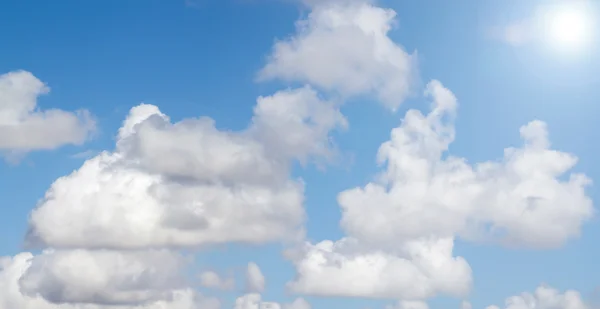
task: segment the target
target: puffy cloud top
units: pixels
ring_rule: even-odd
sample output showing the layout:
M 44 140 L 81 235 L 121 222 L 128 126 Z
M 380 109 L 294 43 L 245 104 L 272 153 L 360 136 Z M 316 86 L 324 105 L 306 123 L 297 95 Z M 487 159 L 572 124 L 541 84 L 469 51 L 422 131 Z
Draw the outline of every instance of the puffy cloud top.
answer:
M 40 110 L 37 104 L 38 97 L 49 92 L 50 88 L 28 71 L 15 71 L 0 75 L 0 152 L 21 154 L 36 150 L 53 149 L 68 144 L 81 144 L 86 141 L 95 130 L 95 122 L 89 112 L 85 110 L 74 112 L 69 112 L 57 109 Z
M 279 92 L 273 96 L 259 98 L 252 125 L 243 132 L 218 131 L 210 118 L 188 119 L 174 124 L 154 106 L 141 105 L 132 109 L 119 132 L 116 152 L 105 152 L 85 162 L 79 170 L 57 180 L 31 215 L 28 239 L 30 243 L 62 248 L 80 247 L 89 248 L 143 248 L 165 246 L 195 246 L 231 242 L 261 243 L 285 239 L 293 239 L 301 235 L 304 217 L 303 202 L 303 182 L 289 178 L 290 163 L 294 160 L 326 155 L 334 152 L 328 136 L 330 130 L 347 125 L 345 120 L 334 105 L 321 100 L 311 88 L 304 88 Z
M 520 295 L 510 297 L 506 299 L 504 309 L 589 309 L 590 307 L 584 303 L 579 292 L 571 290 L 569 290 L 562 292 L 546 285 L 542 285 L 536 289 L 534 293 L 525 292 Z M 489 306 L 485 309 L 501 309 L 497 306 Z
M 409 54 L 389 38 L 388 33 L 393 26 L 396 13 L 392 10 L 376 7 L 365 1 L 339 1 L 310 2 L 313 6 L 311 12 L 306 19 L 298 22 L 296 35 L 276 43 L 266 65 L 258 74 L 258 80 L 279 79 L 304 82 L 340 94 L 345 97 L 368 94 L 372 94 L 390 109 L 396 110 L 406 97 L 410 94 L 416 72 L 415 56 Z
M 582 226 L 594 213 L 593 205 L 585 190 L 590 181 L 585 175 L 568 172 L 578 160 L 574 155 L 550 149 L 546 125 L 540 121 L 533 121 L 519 129 L 525 144 L 519 148 L 506 148 L 503 159 L 471 165 L 463 158 L 444 155 L 454 138 L 453 120 L 457 105 L 456 97 L 438 81 L 433 81 L 427 86 L 426 94 L 432 98 L 431 110 L 426 116 L 415 110 L 408 111 L 400 126 L 392 130 L 391 139 L 381 145 L 378 154 L 379 163 L 387 165 L 376 180 L 361 188 L 353 188 L 340 193 L 338 199 L 342 212 L 341 226 L 348 236 L 338 241 L 325 240 L 314 245 L 309 243 L 290 257 L 296 266 L 298 277 L 288 285 L 295 292 L 319 295 L 420 300 L 442 294 L 464 297 L 469 291 L 472 283 L 470 267 L 463 258 L 453 256 L 454 237 L 460 236 L 467 240 L 486 240 L 499 241 L 507 245 L 540 248 L 556 247 L 579 235 Z

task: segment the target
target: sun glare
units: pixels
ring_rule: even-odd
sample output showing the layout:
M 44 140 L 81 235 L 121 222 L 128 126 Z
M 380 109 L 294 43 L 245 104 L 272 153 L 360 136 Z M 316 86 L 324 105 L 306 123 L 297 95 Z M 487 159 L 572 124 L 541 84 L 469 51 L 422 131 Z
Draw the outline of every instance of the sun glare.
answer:
M 593 28 L 591 15 L 586 11 L 585 7 L 567 6 L 561 6 L 549 9 L 545 12 L 542 25 L 542 29 L 548 42 L 552 45 L 562 50 L 568 50 L 575 51 L 584 49 L 586 45 L 590 43 Z

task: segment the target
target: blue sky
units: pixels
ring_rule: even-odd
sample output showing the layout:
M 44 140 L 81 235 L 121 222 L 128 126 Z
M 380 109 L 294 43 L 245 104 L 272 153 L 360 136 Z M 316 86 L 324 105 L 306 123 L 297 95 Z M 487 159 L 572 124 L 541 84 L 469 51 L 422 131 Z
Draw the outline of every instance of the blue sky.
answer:
M 598 251 L 595 240 L 600 231 L 591 206 L 600 197 L 595 186 L 567 185 L 571 173 L 584 173 L 592 182 L 600 177 L 597 153 L 599 78 L 598 33 L 589 32 L 584 48 L 567 52 L 536 37 L 545 34 L 518 28 L 532 37 L 517 44 L 505 36 L 511 25 L 532 22 L 536 10 L 573 1 L 440 1 L 359 0 L 299 1 L 115 1 L 4 1 L 0 5 L 0 75 L 0 138 L 0 149 L 7 159 L 0 163 L 0 194 L 4 198 L 0 226 L 0 256 L 7 256 L 0 265 L 1 309 L 215 308 L 217 298 L 222 308 L 251 309 L 261 301 L 277 302 L 287 309 L 307 309 L 302 297 L 314 308 L 422 308 L 424 301 L 432 308 L 474 308 L 580 309 L 597 307 Z M 454 239 L 452 253 L 439 258 L 450 264 L 441 268 L 419 268 L 413 282 L 404 275 L 410 271 L 392 263 L 399 260 L 416 263 L 410 247 L 429 239 Z M 389 154 L 387 163 L 377 164 L 378 148 L 389 139 L 391 130 L 408 121 L 411 108 L 427 116 L 432 106 L 449 118 L 426 118 L 433 131 L 418 131 L 412 143 L 396 140 L 395 156 Z M 454 187 L 444 182 L 443 161 L 452 156 L 465 159 L 474 178 Z M 422 178 L 411 168 L 430 154 L 428 180 L 441 179 L 441 188 L 430 187 L 421 197 L 412 196 L 410 184 Z M 338 193 L 379 181 L 377 175 L 388 170 L 388 180 L 382 180 L 388 200 L 364 192 L 339 203 Z M 340 241 L 326 264 L 310 264 L 323 240 L 337 241 L 350 238 L 348 249 Z M 512 215 L 540 194 L 543 200 L 526 220 Z M 202 295 L 197 303 L 161 299 L 174 291 Z M 536 119 L 546 126 L 531 125 L 531 148 L 524 147 L 519 129 Z M 504 303 L 508 297 L 525 293 L 533 301 L 530 307 Z M 505 147 L 521 148 L 523 161 L 503 161 Z M 492 176 L 477 171 L 476 163 L 489 161 L 498 164 Z M 88 160 L 100 163 L 101 174 L 91 168 L 70 176 Z M 38 244 L 26 249 L 27 230 L 37 232 Z M 387 265 L 392 278 L 377 278 L 379 262 Z M 156 211 L 175 222 L 150 224 Z M 13 119 L 10 114 L 33 102 L 36 107 Z M 132 123 L 131 132 L 117 136 L 126 118 Z M 593 21 L 598 9 L 592 3 L 584 10 Z M 184 120 L 210 116 L 217 129 L 201 121 Z M 190 231 L 182 225 L 202 223 L 211 226 Z M 201 215 L 184 212 L 199 201 Z M 362 258 L 375 258 L 375 267 L 357 263 Z M 441 129 L 453 131 L 451 144 L 444 140 Z M 536 148 L 547 130 L 550 144 Z M 194 261 L 189 265 L 179 260 L 182 251 Z M 287 259 L 282 252 L 295 249 L 301 253 Z M 568 290 L 578 291 L 583 303 L 577 303 Z M 248 263 L 257 263 L 260 275 L 248 270 Z M 425 252 L 425 261 L 436 261 L 435 253 Z M 95 157 L 102 150 L 117 160 Z M 304 31 L 296 28 L 298 21 L 309 21 Z M 65 112 L 59 115 L 42 114 L 54 108 Z M 71 112 L 87 109 L 90 119 Z M 492 233 L 491 226 L 502 228 L 499 236 Z M 414 207 L 415 216 L 399 210 Z M 234 158 L 246 153 L 250 162 Z M 179 248 L 159 254 L 151 250 Z M 443 155 L 435 158 L 438 141 Z M 40 80 L 51 89 L 45 95 Z M 566 153 L 578 158 L 571 165 Z M 25 251 L 35 252 L 33 257 L 18 254 Z M 245 205 L 265 198 L 273 201 Z M 223 189 L 234 196 L 221 197 Z M 501 245 L 505 235 L 513 239 Z M 343 218 L 340 204 L 348 210 Z M 297 195 L 305 201 L 291 202 Z M 464 265 L 453 258 L 464 257 Z

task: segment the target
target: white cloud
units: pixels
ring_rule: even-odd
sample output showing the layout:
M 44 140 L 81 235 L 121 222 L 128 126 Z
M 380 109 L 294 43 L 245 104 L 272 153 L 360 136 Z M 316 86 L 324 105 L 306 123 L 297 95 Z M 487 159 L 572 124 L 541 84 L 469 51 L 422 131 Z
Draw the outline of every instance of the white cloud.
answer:
M 470 236 L 469 232 L 486 232 L 496 238 L 514 245 L 534 247 L 558 247 L 569 239 L 578 236 L 583 223 L 593 215 L 593 205 L 585 190 L 590 181 L 585 175 L 568 172 L 578 161 L 574 155 L 551 149 L 545 122 L 533 121 L 519 129 L 525 144 L 521 148 L 505 148 L 503 159 L 469 165 L 466 159 L 452 156 L 443 157 L 454 137 L 454 127 L 450 121 L 455 111 L 456 102 L 451 93 L 437 82 L 431 82 L 427 90 L 434 98 L 435 106 L 427 116 L 413 110 L 408 112 L 401 126 L 392 131 L 392 139 L 381 146 L 378 157 L 380 163 L 387 163 L 387 168 L 380 177 L 380 183 L 370 183 L 363 188 L 355 188 L 340 193 L 338 200 L 343 212 L 341 224 L 344 230 L 354 237 L 371 244 L 391 246 L 426 235 L 441 237 L 450 237 L 458 233 Z
M 422 301 L 410 301 L 402 300 L 404 301 L 399 301 L 397 305 L 395 306 L 387 306 L 386 309 L 429 309 L 429 307 L 427 303 Z
M 309 1 L 312 10 L 306 19 L 298 21 L 296 35 L 290 38 L 276 43 L 265 67 L 259 72 L 258 80 L 266 80 L 278 78 L 283 80 L 305 82 L 329 91 L 333 91 L 346 97 L 356 95 L 373 94 L 390 109 L 395 110 L 410 93 L 416 69 L 415 57 L 408 54 L 387 36 L 393 25 L 396 14 L 393 10 L 379 8 L 369 4 L 368 1 L 337 1 L 321 2 Z
M 210 118 L 187 119 L 173 124 L 156 106 L 143 104 L 133 108 L 118 132 L 115 152 L 103 152 L 85 162 L 81 168 L 55 181 L 31 216 L 27 240 L 30 244 L 59 249 L 27 258 L 27 265 L 18 276 L 10 279 L 20 282 L 19 294 L 2 296 L 22 307 L 30 303 L 54 303 L 93 309 L 113 305 L 140 308 L 206 309 L 197 303 L 196 298 L 209 309 L 216 308 L 218 302 L 188 293 L 185 281 L 179 275 L 184 262 L 167 251 L 147 251 L 163 247 L 193 247 L 234 242 L 259 243 L 297 239 L 304 236 L 303 182 L 289 177 L 292 162 L 333 158 L 336 151 L 329 137 L 329 131 L 348 125 L 336 105 L 322 100 L 310 86 L 293 90 L 280 91 L 271 97 L 259 97 L 251 125 L 241 132 L 218 131 Z M 212 273 L 201 275 L 201 286 L 231 289 L 235 283 Z M 264 278 L 255 264 L 249 264 L 249 281 L 252 291 L 263 291 Z
M 402 255 L 385 252 L 385 247 L 374 251 L 367 248 L 369 244 L 361 244 L 352 239 L 343 239 L 335 242 L 324 241 L 315 245 L 308 245 L 303 255 L 293 261 L 297 270 L 297 279 L 287 285 L 293 292 L 312 295 L 396 299 L 425 299 L 440 293 L 462 296 L 468 292 L 471 285 L 471 268 L 461 257 L 452 257 L 453 239 L 431 240 L 418 240 L 406 245 L 406 252 Z
M 460 307 L 462 309 L 472 309 L 472 304 L 468 301 L 462 301 Z
M 391 140 L 381 146 L 378 156 L 379 163 L 388 163 L 378 181 L 340 193 L 338 199 L 342 212 L 341 226 L 348 236 L 336 242 L 324 241 L 316 245 L 308 244 L 305 249 L 290 256 L 298 271 L 297 279 L 288 285 L 293 291 L 306 294 L 421 300 L 441 294 L 465 297 L 471 286 L 471 269 L 462 257 L 453 257 L 453 238 L 459 235 L 470 241 L 478 234 L 511 245 L 543 248 L 560 246 L 569 239 L 578 236 L 582 224 L 593 215 L 593 205 L 584 190 L 590 181 L 582 174 L 566 174 L 578 161 L 573 155 L 550 149 L 546 125 L 540 121 L 534 121 L 522 127 L 520 131 L 525 143 L 521 148 L 506 148 L 503 160 L 485 162 L 472 166 L 463 158 L 443 155 L 454 138 L 453 120 L 457 104 L 455 96 L 436 80 L 428 85 L 426 93 L 434 100 L 430 114 L 424 115 L 415 110 L 408 111 L 400 127 L 393 129 Z
M 22 154 L 35 150 L 45 150 L 54 149 L 67 144 L 79 145 L 85 142 L 95 130 L 95 122 L 88 111 L 82 110 L 75 112 L 69 112 L 57 109 L 41 110 L 37 104 L 38 97 L 48 93 L 51 89 L 29 72 L 23 71 L 15 71 L 0 75 L 0 152 Z
M 305 299 L 301 298 L 297 298 L 297 299 L 292 302 L 293 303 L 285 304 L 283 305 L 283 309 L 311 309 L 312 307 Z
M 22 293 L 34 297 L 38 295 L 53 303 L 87 303 L 111 305 L 128 305 L 148 303 L 171 298 L 173 291 L 183 286 L 183 281 L 181 269 L 185 264 L 184 260 L 176 254 L 166 251 L 123 252 L 105 251 L 71 250 L 48 252 L 31 258 L 30 265 L 19 281 Z
M 573 290 L 569 290 L 562 292 L 548 286 L 542 285 L 536 289 L 534 293 L 525 292 L 520 295 L 507 298 L 505 304 L 502 308 L 507 309 L 586 309 L 590 308 L 583 301 L 579 292 Z M 497 306 L 489 306 L 485 309 L 501 309 Z
M 179 272 L 185 264 L 177 254 L 156 249 L 162 247 L 197 247 L 228 243 L 260 243 L 304 239 L 304 183 L 289 176 L 293 163 L 334 158 L 336 150 L 329 136 L 331 130 L 348 126 L 336 104 L 322 100 L 310 86 L 258 98 L 250 127 L 238 132 L 219 130 L 208 116 L 174 123 L 154 105 L 142 104 L 132 109 L 119 130 L 115 151 L 97 154 L 71 174 L 56 180 L 31 215 L 27 241 L 34 245 L 56 248 L 36 256 L 26 253 L 0 260 L 0 309 L 218 309 L 221 303 L 187 288 Z M 297 278 L 288 284 L 291 291 L 310 295 L 402 299 L 390 309 L 428 309 L 425 299 L 443 294 L 464 298 L 472 286 L 472 270 L 464 258 L 453 255 L 455 239 L 500 241 L 504 244 L 537 248 L 557 247 L 580 233 L 581 225 L 593 215 L 593 206 L 584 189 L 591 182 L 584 175 L 568 173 L 577 162 L 576 156 L 551 149 L 546 124 L 536 120 L 520 128 L 524 146 L 505 149 L 503 159 L 471 165 L 466 159 L 444 155 L 455 138 L 453 120 L 458 103 L 454 95 L 435 80 L 426 89 L 434 104 L 427 116 L 412 109 L 379 150 L 378 163 L 387 165 L 375 182 L 339 193 L 338 202 L 342 211 L 341 226 L 346 236 L 336 241 L 326 240 L 290 251 L 289 257 L 297 269 Z M 313 9 L 306 19 L 298 22 L 296 35 L 277 44 L 258 78 L 308 83 L 345 99 L 352 96 L 372 95 L 394 111 L 411 92 L 416 59 L 387 37 L 395 22 L 395 12 L 373 6 L 367 0 L 303 0 Z M 95 128 L 87 112 L 78 114 L 55 110 L 38 112 L 36 98 L 49 89 L 29 73 L 17 72 L 0 76 L 0 149 L 21 152 L 82 143 Z M 540 287 L 535 293 L 508 298 L 505 309 L 587 309 L 577 292 Z M 247 292 L 235 301 L 234 309 L 311 309 L 302 297 L 288 304 L 262 301 L 266 281 L 258 265 L 250 263 L 247 270 Z M 209 270 L 199 275 L 202 287 L 231 290 L 236 282 Z M 514 29 L 511 40 L 521 40 L 519 29 Z M 461 303 L 462 309 L 471 309 L 469 302 Z
M 263 302 L 260 294 L 252 293 L 241 296 L 236 299 L 234 309 L 311 309 L 310 304 L 305 300 L 301 298 L 296 299 L 291 303 L 282 305 L 278 303 L 274 302 Z
M 30 217 L 29 242 L 55 247 L 107 248 L 139 248 L 163 246 L 198 246 L 230 242 L 262 243 L 301 237 L 304 218 L 303 199 L 303 182 L 288 177 L 291 161 L 324 156 L 334 153 L 328 134 L 333 128 L 346 126 L 346 122 L 335 106 L 320 99 L 312 89 L 305 87 L 299 89 L 282 91 L 270 97 L 259 97 L 252 124 L 247 130 L 239 132 L 218 131 L 210 118 L 188 119 L 174 124 L 154 106 L 143 105 L 133 108 L 120 130 L 115 153 L 104 152 L 86 161 L 80 169 L 55 181 Z
M 51 285 L 49 281 L 45 282 L 44 288 L 54 289 L 54 291 L 63 293 L 80 292 L 94 285 L 100 287 L 97 280 L 89 282 L 79 280 L 86 274 L 77 274 L 78 271 L 90 272 L 90 270 L 78 268 L 82 264 L 76 265 L 63 264 L 60 270 L 50 270 L 43 265 L 47 261 L 44 257 L 40 261 L 30 253 L 22 253 L 13 257 L 0 258 L 0 308 L 15 309 L 136 309 L 220 309 L 220 303 L 217 299 L 205 297 L 189 289 L 174 290 L 170 300 L 162 300 L 142 305 L 113 306 L 104 304 L 59 304 L 51 303 L 40 296 L 30 295 L 21 292 L 22 280 L 28 281 L 32 278 L 22 279 L 33 274 L 27 272 L 52 272 L 57 278 L 47 278 L 43 280 L 56 280 L 57 285 Z M 128 270 L 126 266 L 132 266 L 135 270 L 140 264 L 134 263 L 129 265 L 130 260 L 125 259 L 123 264 L 119 265 L 126 274 L 131 274 L 136 271 Z M 139 274 L 143 277 L 149 275 L 156 279 L 157 274 L 152 273 L 156 271 L 160 274 L 162 270 L 155 269 Z M 76 280 L 70 283 L 80 284 L 84 286 L 78 286 L 74 284 L 64 285 L 66 276 L 72 276 Z M 118 282 L 125 284 L 125 275 L 120 275 L 111 271 L 110 276 L 120 277 Z M 125 295 L 127 289 L 119 291 L 118 295 Z M 109 285 L 116 286 L 114 282 L 105 282 Z M 100 272 L 95 275 L 109 276 Z M 32 264 L 41 263 L 42 265 L 32 266 Z M 145 283 L 151 285 L 157 283 Z M 90 254 L 80 252 L 79 254 Z M 109 295 L 110 298 L 116 295 Z M 65 271 L 64 275 L 61 271 Z
M 250 262 L 248 266 L 246 274 L 246 287 L 247 291 L 254 293 L 260 293 L 264 291 L 265 287 L 265 278 L 261 271 L 259 267 L 256 263 Z
M 234 289 L 235 285 L 235 281 L 233 277 L 222 277 L 217 273 L 213 271 L 205 271 L 200 274 L 200 283 L 202 287 L 223 290 L 230 290 Z
M 253 293 L 251 294 L 247 294 L 237 298 L 235 302 L 234 309 L 281 309 L 281 307 L 278 303 L 270 302 L 263 302 L 260 294 Z

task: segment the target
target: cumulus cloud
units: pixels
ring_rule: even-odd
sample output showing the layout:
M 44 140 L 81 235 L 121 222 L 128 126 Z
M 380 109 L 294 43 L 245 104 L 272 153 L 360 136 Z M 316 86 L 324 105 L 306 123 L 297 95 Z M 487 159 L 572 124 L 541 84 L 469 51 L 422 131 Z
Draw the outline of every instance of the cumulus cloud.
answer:
M 218 131 L 210 118 L 187 119 L 174 124 L 153 105 L 141 105 L 133 108 L 119 131 L 116 150 L 112 152 L 104 152 L 86 161 L 80 169 L 55 181 L 30 217 L 30 230 L 27 238 L 30 243 L 62 248 L 78 247 L 123 249 L 168 246 L 199 246 L 231 242 L 262 243 L 301 237 L 304 218 L 302 181 L 289 177 L 290 164 L 295 160 L 324 156 L 334 151 L 328 134 L 330 130 L 347 125 L 345 120 L 334 105 L 320 99 L 313 89 L 305 87 L 300 89 L 282 91 L 270 97 L 259 97 L 252 124 L 242 132 Z
M 276 43 L 266 65 L 258 74 L 258 80 L 281 79 L 287 81 L 305 82 L 325 90 L 338 93 L 345 97 L 368 94 L 373 94 L 390 109 L 395 110 L 410 93 L 415 73 L 415 56 L 409 54 L 389 38 L 388 34 L 394 24 L 396 14 L 393 10 L 376 7 L 365 1 L 339 1 L 308 1 L 313 8 L 307 18 L 297 22 L 297 33 L 290 38 Z
M 520 295 L 507 298 L 505 304 L 502 308 L 507 309 L 589 309 L 589 306 L 583 301 L 579 292 L 573 290 L 569 290 L 562 292 L 546 285 L 542 285 L 536 289 L 534 293 L 525 292 Z M 494 306 L 489 306 L 485 309 L 499 309 L 502 307 Z
M 569 172 L 578 161 L 574 155 L 551 149 L 546 124 L 536 120 L 521 127 L 520 132 L 524 144 L 518 148 L 506 148 L 502 159 L 469 165 L 466 159 L 452 156 L 443 157 L 454 137 L 454 127 L 448 120 L 452 118 L 456 105 L 454 96 L 438 82 L 432 82 L 427 90 L 434 98 L 435 108 L 426 116 L 415 110 L 408 112 L 401 126 L 393 130 L 391 140 L 381 146 L 378 155 L 379 163 L 387 163 L 387 169 L 381 174 L 380 183 L 370 183 L 363 188 L 350 189 L 339 194 L 338 199 L 343 212 L 341 224 L 344 230 L 355 237 L 373 244 L 390 245 L 423 236 L 450 237 L 456 234 L 470 236 L 469 231 L 486 232 L 492 237 L 508 244 L 540 248 L 561 246 L 568 239 L 578 236 L 583 223 L 593 215 L 593 205 L 585 190 L 590 181 L 585 175 Z
M 296 299 L 291 303 L 281 305 L 281 304 L 274 302 L 263 302 L 260 294 L 253 293 L 242 296 L 236 299 L 234 309 L 311 309 L 310 304 L 305 300 L 301 298 Z
M 452 256 L 453 240 L 449 239 L 416 240 L 406 245 L 406 251 L 402 254 L 385 252 L 385 248 L 367 249 L 369 244 L 362 244 L 351 238 L 335 241 L 324 241 L 315 245 L 307 244 L 302 255 L 293 260 L 297 271 L 297 279 L 287 285 L 295 293 L 325 296 L 358 297 L 392 299 L 425 299 L 440 293 L 458 296 L 462 296 L 468 293 L 471 283 L 471 269 L 463 258 Z
M 224 277 L 213 271 L 203 271 L 199 277 L 201 286 L 208 288 L 223 290 L 230 290 L 234 289 L 235 285 L 235 281 L 233 277 Z
M 486 239 L 497 241 L 510 245 L 538 248 L 556 247 L 579 234 L 582 224 L 593 215 L 593 204 L 584 189 L 591 181 L 583 175 L 568 172 L 577 162 L 576 156 L 551 149 L 546 126 L 542 121 L 533 121 L 519 129 L 525 144 L 521 148 L 506 148 L 503 159 L 471 165 L 463 158 L 444 155 L 454 138 L 453 119 L 458 105 L 455 96 L 439 82 L 431 81 L 425 93 L 432 98 L 433 104 L 428 115 L 415 110 L 408 111 L 400 127 L 392 130 L 391 138 L 379 148 L 378 161 L 388 167 L 378 176 L 378 181 L 339 193 L 338 199 L 342 212 L 341 226 L 348 236 L 340 241 L 324 241 L 315 245 L 308 244 L 290 257 L 297 267 L 298 277 L 288 285 L 294 292 L 310 294 L 380 298 L 423 299 L 440 294 L 465 296 L 471 285 L 471 269 L 463 258 L 453 256 L 454 237 L 461 236 L 468 240 L 483 233 Z
M 103 152 L 87 160 L 77 171 L 56 180 L 31 214 L 27 242 L 31 245 L 54 248 L 37 256 L 28 256 L 19 277 L 10 278 L 19 282 L 19 294 L 0 296 L 9 298 L 8 302 L 29 303 L 30 298 L 43 303 L 94 309 L 104 306 L 141 306 L 136 308 L 216 308 L 218 303 L 190 293 L 180 274 L 186 263 L 179 255 L 158 248 L 200 247 L 228 243 L 261 243 L 299 239 L 304 234 L 303 181 L 289 176 L 292 163 L 334 158 L 336 149 L 329 136 L 330 131 L 347 125 L 336 104 L 323 100 L 309 87 L 281 91 L 271 96 L 258 98 L 251 124 L 247 129 L 237 132 L 217 130 L 213 120 L 207 117 L 187 119 L 174 123 L 155 106 L 144 104 L 132 108 L 118 132 L 115 151 Z M 201 275 L 201 285 L 212 288 L 231 289 L 235 283 L 210 271 Z M 247 272 L 250 291 L 257 292 L 264 290 L 264 278 L 256 264 L 251 263 Z
M 138 297 L 145 294 L 141 289 L 156 287 L 156 282 L 142 283 L 143 278 L 150 279 L 157 279 L 166 274 L 158 268 L 146 268 L 146 272 L 141 270 L 144 266 L 137 260 L 127 257 L 113 265 L 125 273 L 121 274 L 106 268 L 105 264 L 97 264 L 97 259 L 107 258 L 107 256 L 90 258 L 91 253 L 87 252 L 66 253 L 59 257 L 55 256 L 49 257 L 44 254 L 40 257 L 27 253 L 22 253 L 12 257 L 0 258 L 0 308 L 13 309 L 157 309 L 220 309 L 220 303 L 217 299 L 205 297 L 190 289 L 181 289 L 172 291 L 170 298 L 145 304 L 114 306 L 106 304 L 66 303 L 59 304 L 53 303 L 45 299 L 41 293 L 47 293 L 71 297 L 81 297 L 87 293 L 87 297 L 102 297 L 113 300 L 118 297 L 122 300 L 133 297 Z M 78 265 L 73 268 L 67 264 L 62 264 L 60 269 L 50 270 L 47 263 L 64 263 L 68 260 L 57 259 L 70 258 L 78 255 L 88 255 L 81 264 L 76 260 L 70 260 Z M 93 295 L 89 293 L 93 290 L 118 287 L 122 288 L 114 294 L 101 294 Z M 65 284 L 68 277 L 74 278 L 73 284 Z M 42 278 L 39 272 L 45 272 L 51 278 Z M 89 281 L 82 280 L 85 275 L 90 275 Z M 92 266 L 91 270 L 87 268 L 83 269 L 77 266 Z M 108 258 L 115 262 L 114 256 Z M 164 283 L 164 278 L 157 281 Z M 38 293 L 31 293 L 39 288 Z M 130 282 L 126 281 L 128 274 Z M 111 278 L 117 281 L 111 283 Z
M 265 278 L 261 271 L 259 267 L 256 263 L 250 262 L 248 266 L 246 274 L 246 287 L 247 291 L 254 293 L 260 293 L 264 291 L 266 282 L 265 283 Z
M 6 153 L 23 154 L 35 150 L 50 150 L 69 144 L 79 145 L 85 142 L 95 130 L 95 122 L 88 110 L 82 110 L 71 112 L 55 109 L 41 110 L 38 106 L 37 101 L 40 96 L 46 94 L 50 91 L 49 87 L 29 72 L 23 71 L 15 71 L 0 75 L 0 153 Z
M 32 297 L 40 296 L 52 303 L 89 303 L 111 305 L 124 305 L 148 303 L 171 298 L 173 290 L 183 287 L 183 281 L 181 269 L 186 263 L 179 255 L 166 251 L 124 252 L 103 251 L 74 250 L 47 252 L 31 258 L 29 266 L 19 281 L 21 292 Z
M 55 181 L 29 217 L 28 244 L 52 249 L 37 255 L 26 253 L 0 259 L 0 309 L 218 309 L 221 303 L 190 289 L 180 274 L 186 263 L 181 256 L 168 250 L 232 243 L 261 244 L 278 241 L 302 243 L 287 252 L 298 274 L 287 286 L 292 292 L 313 295 L 392 299 L 401 301 L 389 309 L 428 309 L 426 299 L 439 295 L 466 296 L 472 287 L 472 270 L 465 259 L 454 254 L 455 239 L 498 242 L 506 245 L 539 248 L 557 247 L 579 235 L 583 223 L 593 215 L 592 203 L 585 190 L 590 181 L 585 175 L 570 172 L 578 161 L 574 155 L 551 149 L 546 123 L 535 120 L 520 128 L 523 145 L 506 149 L 500 159 L 474 164 L 446 153 L 455 136 L 453 123 L 458 103 L 455 95 L 436 80 L 427 85 L 426 94 L 432 101 L 428 114 L 411 109 L 379 150 L 377 160 L 384 167 L 374 182 L 338 193 L 338 203 L 342 211 L 341 226 L 345 236 L 337 240 L 324 240 L 315 244 L 304 241 L 304 182 L 291 176 L 293 164 L 334 159 L 337 151 L 329 132 L 348 126 L 338 103 L 324 99 L 311 87 L 318 88 L 335 97 L 373 96 L 394 111 L 412 91 L 415 58 L 387 36 L 395 23 L 395 12 L 374 6 L 368 0 L 303 0 L 312 10 L 306 19 L 298 21 L 296 35 L 276 43 L 258 79 L 307 83 L 311 85 L 258 98 L 250 125 L 242 131 L 220 130 L 210 117 L 190 118 L 174 122 L 155 105 L 142 104 L 131 109 L 117 134 L 115 149 L 92 156 L 78 170 Z M 48 91 L 46 86 L 26 71 L 0 76 L 0 150 L 25 151 L 82 143 L 93 130 L 93 122 L 86 112 L 37 111 L 37 97 Z M 505 308 L 587 309 L 575 291 L 561 292 L 542 286 L 536 292 L 508 298 Z M 247 294 L 236 299 L 234 309 L 311 309 L 307 301 L 301 298 L 286 304 L 262 301 L 265 279 L 257 264 L 249 262 L 246 277 Z M 200 274 L 200 284 L 206 288 L 233 290 L 235 281 L 208 270 Z M 460 307 L 471 308 L 465 301 Z

